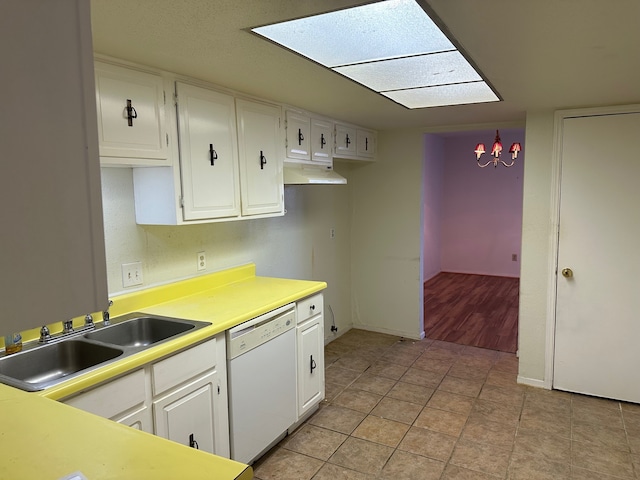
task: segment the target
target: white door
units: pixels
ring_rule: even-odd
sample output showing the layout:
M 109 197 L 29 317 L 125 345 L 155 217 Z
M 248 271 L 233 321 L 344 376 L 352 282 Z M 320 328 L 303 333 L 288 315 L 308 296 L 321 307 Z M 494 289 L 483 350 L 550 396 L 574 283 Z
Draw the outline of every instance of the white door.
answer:
M 313 161 L 320 162 L 331 163 L 332 157 L 333 140 L 332 136 L 333 126 L 331 122 L 317 119 L 311 119 L 311 158 Z
M 240 211 L 235 110 L 233 97 L 225 94 L 186 84 L 177 83 L 180 154 L 184 206 L 183 213 L 185 220 L 191 220 L 239 216 Z
M 309 150 L 310 140 L 310 120 L 307 116 L 290 111 L 286 111 L 287 124 L 286 129 L 287 151 L 287 157 L 297 159 L 310 160 L 310 154 Z
M 110 157 L 144 158 L 153 159 L 167 159 L 167 148 L 164 127 L 164 98 L 163 79 L 157 75 L 99 62 L 95 62 L 95 74 L 100 155 Z
M 214 409 L 217 384 L 217 374 L 213 372 L 158 400 L 154 401 L 153 406 L 157 435 L 179 443 L 211 453 L 216 453 L 215 448 L 214 422 L 216 417 Z
M 640 129 L 640 113 L 564 118 L 562 145 L 560 219 L 554 372 L 553 388 L 640 403 L 640 385 L 637 368 L 640 363 L 640 293 L 637 275 L 640 270 L 640 251 L 638 247 L 640 235 L 640 157 L 637 140 Z
M 280 128 L 280 107 L 242 100 L 238 99 L 236 103 L 238 116 L 238 142 L 240 165 L 242 215 L 279 214 L 284 214 L 284 195 L 283 162 L 284 152 Z
M 320 315 L 315 318 L 298 327 L 298 350 L 298 417 L 300 417 L 324 398 L 324 339 L 321 321 L 323 317 Z
M 342 155 L 351 156 L 355 156 L 357 152 L 356 146 L 357 132 L 355 128 L 343 125 L 336 124 L 335 129 L 335 154 L 339 157 Z

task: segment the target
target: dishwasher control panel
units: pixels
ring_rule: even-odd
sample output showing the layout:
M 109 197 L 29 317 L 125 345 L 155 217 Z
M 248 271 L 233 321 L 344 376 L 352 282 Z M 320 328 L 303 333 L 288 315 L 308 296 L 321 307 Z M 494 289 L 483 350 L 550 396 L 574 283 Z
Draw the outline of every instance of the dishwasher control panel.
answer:
M 227 331 L 227 355 L 230 360 L 262 344 L 295 327 L 295 307 L 292 305 L 288 305 L 243 323 Z

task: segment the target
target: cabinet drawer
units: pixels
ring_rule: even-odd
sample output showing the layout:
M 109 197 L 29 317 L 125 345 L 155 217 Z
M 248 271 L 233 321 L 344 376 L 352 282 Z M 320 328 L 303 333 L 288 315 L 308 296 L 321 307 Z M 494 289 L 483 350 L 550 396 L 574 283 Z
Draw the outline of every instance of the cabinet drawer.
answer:
M 144 370 L 140 369 L 125 376 L 93 389 L 89 391 L 63 401 L 63 403 L 106 418 L 111 418 L 137 405 L 143 404 L 145 400 L 145 377 Z
M 213 339 L 168 358 L 152 365 L 153 391 L 154 396 L 166 391 L 191 378 L 216 366 L 216 340 Z
M 297 302 L 297 323 L 299 324 L 303 322 L 307 319 L 315 315 L 319 314 L 323 312 L 323 294 L 319 293 L 301 300 Z

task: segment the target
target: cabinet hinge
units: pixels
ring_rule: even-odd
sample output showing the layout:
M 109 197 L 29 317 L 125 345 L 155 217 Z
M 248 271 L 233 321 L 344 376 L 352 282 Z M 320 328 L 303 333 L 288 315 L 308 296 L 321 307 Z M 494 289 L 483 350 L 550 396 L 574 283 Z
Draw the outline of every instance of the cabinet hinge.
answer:
M 184 198 L 185 197 L 181 196 L 179 198 L 179 203 L 181 208 L 184 208 Z
M 178 94 L 176 93 L 173 94 L 174 105 L 177 106 L 178 104 Z
M 163 89 L 163 104 L 166 105 L 166 93 Z
M 169 140 L 168 133 L 166 133 L 166 145 L 169 146 Z

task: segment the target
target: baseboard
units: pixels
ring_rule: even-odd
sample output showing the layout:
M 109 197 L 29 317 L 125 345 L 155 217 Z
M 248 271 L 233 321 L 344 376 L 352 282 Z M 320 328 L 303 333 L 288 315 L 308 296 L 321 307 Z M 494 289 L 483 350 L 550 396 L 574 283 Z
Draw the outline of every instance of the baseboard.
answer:
M 425 334 L 424 330 L 418 334 L 408 334 L 407 332 L 390 329 L 383 328 L 366 325 L 353 325 L 352 328 L 374 332 L 378 333 L 382 333 L 415 340 L 420 340 L 425 338 Z
M 517 378 L 517 383 L 543 389 L 551 390 L 551 384 L 543 380 L 535 379 L 519 376 Z

